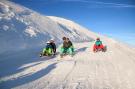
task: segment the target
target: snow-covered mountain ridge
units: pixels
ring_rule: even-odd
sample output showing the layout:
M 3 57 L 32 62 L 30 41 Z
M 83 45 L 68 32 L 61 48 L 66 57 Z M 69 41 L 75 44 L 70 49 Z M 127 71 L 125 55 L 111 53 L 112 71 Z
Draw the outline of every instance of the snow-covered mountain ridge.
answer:
M 60 39 L 64 36 L 69 37 L 72 41 L 77 42 L 93 41 L 97 34 L 94 33 L 89 31 L 85 28 L 72 21 L 64 19 L 64 18 L 57 17 L 51 16 L 45 16 L 31 10 L 22 6 L 16 4 L 9 1 L 4 0 L 0 2 L 0 42 L 1 40 L 0 48 L 1 52 L 7 51 L 9 50 L 20 49 L 29 48 L 27 47 L 43 46 L 48 39 L 54 38 L 58 44 L 59 43 L 60 43 L 62 39 Z

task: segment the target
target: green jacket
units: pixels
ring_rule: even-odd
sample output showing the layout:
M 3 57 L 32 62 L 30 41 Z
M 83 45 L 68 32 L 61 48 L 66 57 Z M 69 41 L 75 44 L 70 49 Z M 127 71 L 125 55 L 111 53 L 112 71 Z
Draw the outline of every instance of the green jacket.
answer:
M 102 45 L 102 41 L 96 41 L 95 44 L 98 45 Z

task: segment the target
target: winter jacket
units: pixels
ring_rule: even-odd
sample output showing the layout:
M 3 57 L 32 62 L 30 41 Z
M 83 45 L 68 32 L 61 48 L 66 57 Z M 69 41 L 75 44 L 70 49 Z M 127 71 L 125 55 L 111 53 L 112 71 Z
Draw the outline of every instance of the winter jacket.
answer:
M 63 48 L 68 48 L 69 47 L 67 42 L 65 40 L 63 43 Z
M 72 42 L 70 41 L 68 41 L 68 47 L 71 47 L 72 46 Z
M 50 44 L 52 47 L 54 53 L 56 53 L 56 47 L 55 43 L 50 43 Z
M 102 41 L 96 41 L 95 43 L 97 46 L 102 45 Z
M 52 48 L 52 45 L 51 44 L 47 44 L 46 46 L 46 50 L 49 50 L 47 49 Z

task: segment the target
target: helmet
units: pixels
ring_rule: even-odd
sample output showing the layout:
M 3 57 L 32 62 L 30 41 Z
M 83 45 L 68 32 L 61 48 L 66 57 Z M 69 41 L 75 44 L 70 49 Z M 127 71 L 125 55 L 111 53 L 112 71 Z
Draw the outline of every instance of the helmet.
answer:
M 51 40 L 50 38 L 50 41 L 54 41 L 53 37 Z
M 96 40 L 100 40 L 99 36 Z
M 48 44 L 51 42 L 49 41 L 45 42 Z
M 50 42 L 54 42 L 54 39 L 50 39 Z

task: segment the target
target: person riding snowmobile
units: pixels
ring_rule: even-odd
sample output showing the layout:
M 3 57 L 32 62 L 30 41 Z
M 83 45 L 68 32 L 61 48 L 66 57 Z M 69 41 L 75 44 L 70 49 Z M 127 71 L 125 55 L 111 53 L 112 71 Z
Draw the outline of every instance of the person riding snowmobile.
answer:
M 96 52 L 100 50 L 104 51 L 104 47 L 101 40 L 99 39 L 101 38 L 97 38 L 95 43 L 93 47 L 93 51 Z
M 50 43 L 51 47 L 52 45 L 52 49 L 54 56 L 56 53 L 56 45 L 53 38 L 52 40 L 51 38 Z
M 43 56 L 51 56 L 52 54 L 53 49 L 52 51 L 52 44 L 51 46 L 50 41 L 49 41 L 45 43 L 48 44 L 46 46 L 43 50 L 41 54 L 40 53 L 41 58 Z
M 72 43 L 69 39 L 69 38 L 64 37 L 62 38 L 63 40 L 63 46 L 61 48 L 61 57 L 65 56 L 63 55 L 70 53 L 68 54 L 73 55 L 73 47 Z

